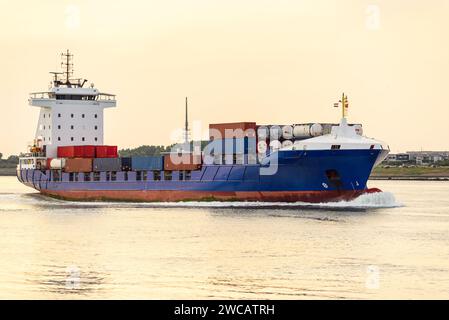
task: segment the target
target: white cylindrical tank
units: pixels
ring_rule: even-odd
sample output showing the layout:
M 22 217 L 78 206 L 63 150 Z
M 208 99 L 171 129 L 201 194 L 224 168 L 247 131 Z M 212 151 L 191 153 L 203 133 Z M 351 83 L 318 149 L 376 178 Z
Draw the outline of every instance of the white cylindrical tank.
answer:
M 301 143 L 302 145 L 302 140 L 297 140 L 293 142 L 293 149 L 295 150 L 299 150 L 300 148 Z
M 323 134 L 323 128 L 321 124 L 317 123 L 314 123 L 310 128 L 310 135 L 314 137 L 319 136 Z
M 363 135 L 363 129 L 362 125 L 358 124 L 355 124 L 354 127 L 357 134 L 361 136 Z
M 269 135 L 269 128 L 265 126 L 259 126 L 257 130 L 257 135 L 258 139 L 263 140 L 267 139 Z
M 293 129 L 293 134 L 295 138 L 305 138 L 310 137 L 310 126 L 308 125 L 295 125 Z
M 293 145 L 293 142 L 290 140 L 284 140 L 282 143 L 282 148 L 289 147 Z
M 63 158 L 55 158 L 50 161 L 50 169 L 62 169 L 65 165 L 65 159 Z
M 274 125 L 270 127 L 270 140 L 277 140 L 281 138 L 282 136 L 282 128 L 278 125 Z
M 270 143 L 270 149 L 274 151 L 279 150 L 282 146 L 281 142 L 278 140 L 272 140 Z
M 268 146 L 266 142 L 267 141 L 261 140 L 259 142 L 258 140 L 257 147 L 257 152 L 260 153 L 266 153 Z
M 284 125 L 282 128 L 282 137 L 285 139 L 292 139 L 293 137 L 293 127 L 290 125 Z

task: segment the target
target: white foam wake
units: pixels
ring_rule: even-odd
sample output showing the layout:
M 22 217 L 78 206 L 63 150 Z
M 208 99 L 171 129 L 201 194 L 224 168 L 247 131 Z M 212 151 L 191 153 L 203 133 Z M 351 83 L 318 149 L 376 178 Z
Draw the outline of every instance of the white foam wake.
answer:
M 397 202 L 393 194 L 389 192 L 379 192 L 362 195 L 353 200 L 348 201 L 317 203 L 297 202 L 292 203 L 282 202 L 256 202 L 234 201 L 230 202 L 212 201 L 203 202 L 199 201 L 179 202 L 153 202 L 149 203 L 129 202 L 85 202 L 56 200 L 52 199 L 47 202 L 62 206 L 67 205 L 78 207 L 84 206 L 125 208 L 127 207 L 140 208 L 177 208 L 187 207 L 190 208 L 266 208 L 292 208 L 297 207 L 320 208 L 350 209 L 391 208 L 404 206 Z

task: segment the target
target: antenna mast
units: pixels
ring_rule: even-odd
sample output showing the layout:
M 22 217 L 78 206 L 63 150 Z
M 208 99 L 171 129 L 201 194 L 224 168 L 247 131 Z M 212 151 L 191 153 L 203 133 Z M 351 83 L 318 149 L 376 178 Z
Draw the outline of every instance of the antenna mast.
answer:
M 185 101 L 185 143 L 188 143 L 189 138 L 188 131 L 189 130 L 188 127 L 188 99 L 186 96 Z
M 63 59 L 63 61 L 61 64 L 64 70 L 65 69 L 64 73 L 66 77 L 66 82 L 65 84 L 69 87 L 71 87 L 70 78 L 72 76 L 73 72 L 73 54 L 70 53 L 68 49 L 67 49 L 66 53 L 62 53 L 61 55 Z

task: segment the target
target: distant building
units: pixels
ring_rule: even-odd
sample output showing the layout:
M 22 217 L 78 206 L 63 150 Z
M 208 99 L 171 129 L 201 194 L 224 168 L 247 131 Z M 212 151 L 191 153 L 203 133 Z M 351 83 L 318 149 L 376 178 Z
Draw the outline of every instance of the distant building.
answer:
M 397 164 L 415 164 L 420 165 L 429 164 L 433 164 L 440 161 L 449 161 L 449 151 L 409 151 L 405 153 L 390 154 L 385 161 L 386 163 Z

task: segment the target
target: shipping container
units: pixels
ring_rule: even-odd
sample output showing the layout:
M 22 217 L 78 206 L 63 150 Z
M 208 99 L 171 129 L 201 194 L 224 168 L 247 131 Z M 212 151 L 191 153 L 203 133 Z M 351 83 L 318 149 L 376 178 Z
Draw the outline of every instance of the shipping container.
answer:
M 107 146 L 97 146 L 95 147 L 96 151 L 96 157 L 99 158 L 108 158 L 107 149 L 108 151 Z
M 174 153 L 164 155 L 164 170 L 176 171 L 181 170 L 199 170 L 201 167 L 201 155 L 189 153 L 180 154 Z
M 89 145 L 85 145 L 87 146 L 59 146 L 57 149 L 57 154 L 58 158 L 94 158 L 95 156 L 95 146 Z
M 64 171 L 67 172 L 91 172 L 92 170 L 92 159 L 90 158 L 69 158 L 65 160 Z M 53 161 L 55 160 L 54 158 Z
M 99 172 L 106 171 L 120 171 L 121 169 L 121 163 L 120 158 L 96 158 L 94 159 L 93 160 L 93 171 Z
M 108 157 L 112 158 L 117 157 L 118 157 L 118 153 L 117 146 L 107 146 L 107 153 Z
M 83 157 L 86 158 L 95 158 L 95 146 L 93 145 L 86 145 L 84 146 L 83 147 Z
M 100 146 L 97 146 L 95 147 L 96 155 L 97 158 L 114 158 L 118 157 L 117 150 L 117 146 L 109 146 L 104 145 Z
M 217 139 L 209 142 L 209 144 L 204 148 L 204 153 L 208 155 L 221 154 L 239 154 L 256 153 L 257 145 L 256 138 L 243 137 L 245 138 L 239 138 Z
M 238 122 L 236 123 L 229 123 L 209 124 L 209 135 L 211 140 L 217 139 L 238 138 L 242 138 L 247 137 L 256 138 L 256 130 L 257 126 L 255 122 Z
M 131 171 L 132 169 L 132 162 L 131 157 L 122 157 L 121 159 L 120 157 L 121 165 L 121 170 L 124 171 Z
M 150 156 L 140 157 L 135 156 L 137 157 L 132 157 L 132 170 L 136 171 L 149 170 L 163 170 L 164 166 L 163 165 L 163 156 Z

